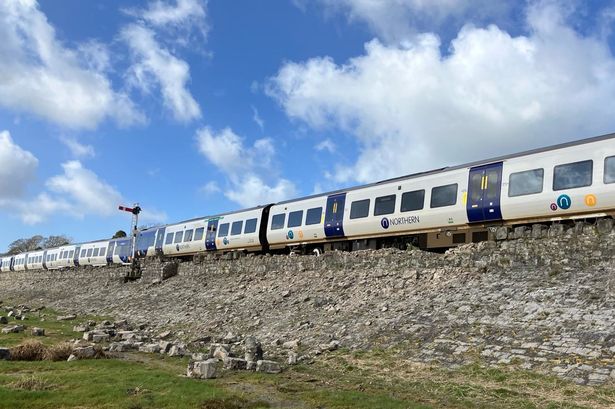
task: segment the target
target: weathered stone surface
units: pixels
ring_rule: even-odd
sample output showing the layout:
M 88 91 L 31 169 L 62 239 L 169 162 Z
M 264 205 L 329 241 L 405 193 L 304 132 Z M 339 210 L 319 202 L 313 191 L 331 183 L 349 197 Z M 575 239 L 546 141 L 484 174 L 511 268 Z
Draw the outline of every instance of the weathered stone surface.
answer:
M 217 373 L 217 369 L 218 359 L 209 359 L 204 361 L 196 361 L 190 362 L 187 371 L 187 376 L 192 378 L 203 379 L 211 379 L 216 377 Z
M 10 350 L 11 349 L 7 348 L 0 347 L 0 360 L 10 360 L 11 354 L 10 355 Z
M 109 334 L 103 333 L 97 333 L 92 335 L 92 342 L 96 343 L 107 342 L 111 339 L 110 338 Z
M 80 347 L 74 348 L 73 353 L 74 356 L 78 359 L 88 359 L 92 358 L 96 355 L 96 351 L 94 347 L 90 346 L 85 346 L 87 347 Z
M 223 360 L 229 356 L 229 349 L 228 345 L 221 344 L 223 345 L 218 345 L 216 346 L 212 355 L 213 357 L 218 359 Z
M 156 343 L 157 344 L 146 344 L 139 347 L 139 351 L 141 352 L 152 353 L 159 353 L 161 349 L 160 345 Z
M 68 357 L 67 362 L 70 362 L 75 361 L 79 359 L 75 354 L 72 354 Z
M 246 369 L 247 365 L 247 361 L 244 359 L 238 358 L 228 357 L 223 360 L 224 364 L 224 369 L 233 370 L 242 370 Z
M 172 277 L 177 275 L 178 273 L 178 266 L 179 264 L 175 262 L 171 262 L 164 264 L 164 265 L 162 269 L 161 280 L 165 280 Z
M 253 336 L 248 336 L 244 341 L 244 356 L 246 361 L 251 362 L 255 362 L 259 360 L 263 359 L 263 352 L 261 343 Z
M 272 374 L 276 374 L 281 372 L 282 371 L 281 367 L 278 362 L 267 360 L 261 360 L 257 361 L 256 371 L 259 372 L 263 372 Z
M 10 326 L 3 328 L 1 332 L 4 334 L 15 333 L 19 333 L 24 331 L 24 326 L 22 325 L 12 325 L 14 326 Z
M 293 365 L 297 364 L 298 360 L 298 355 L 296 352 L 292 351 L 291 350 L 288 354 L 288 359 L 287 361 L 288 365 Z
M 36 327 L 35 327 L 31 329 L 31 335 L 34 336 L 45 336 L 45 329 Z
M 89 327 L 84 324 L 79 324 L 73 327 L 73 332 L 85 332 L 89 330 Z
M 175 356 L 180 357 L 185 355 L 186 353 L 186 349 L 184 345 L 180 344 L 175 344 L 170 347 L 168 354 L 170 356 Z
M 58 316 L 57 319 L 59 321 L 75 320 L 76 318 L 76 316 L 74 315 L 67 315 L 63 316 Z

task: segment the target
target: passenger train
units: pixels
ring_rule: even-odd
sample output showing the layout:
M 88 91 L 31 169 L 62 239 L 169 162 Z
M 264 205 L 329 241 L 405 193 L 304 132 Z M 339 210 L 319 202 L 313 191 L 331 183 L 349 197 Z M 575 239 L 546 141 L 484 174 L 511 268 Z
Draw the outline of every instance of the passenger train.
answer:
M 139 231 L 137 235 L 134 255 L 139 258 L 152 256 L 174 258 L 183 258 L 215 252 L 293 252 L 305 254 L 320 254 L 325 251 L 371 249 L 412 244 L 424 249 L 442 249 L 487 239 L 491 228 L 498 226 L 512 226 L 614 216 L 615 212 L 615 133 L 472 163 L 414 174 L 361 186 L 181 222 Z M 1 272 L 43 269 L 57 269 L 76 266 L 103 266 L 111 263 L 128 264 L 132 258 L 132 238 L 124 238 L 71 245 L 2 258 L 0 264 Z

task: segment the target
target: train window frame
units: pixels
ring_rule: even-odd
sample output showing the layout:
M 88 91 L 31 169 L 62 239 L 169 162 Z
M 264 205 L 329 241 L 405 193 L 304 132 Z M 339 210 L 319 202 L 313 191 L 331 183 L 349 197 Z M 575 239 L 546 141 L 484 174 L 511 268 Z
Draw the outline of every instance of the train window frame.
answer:
M 437 186 L 432 187 L 431 191 L 430 204 L 430 208 L 437 208 L 453 206 L 457 204 L 458 188 L 458 183 L 454 183 L 450 184 Z M 434 197 L 436 197 L 435 193 L 437 189 L 443 190 L 447 188 L 453 187 L 453 185 L 455 189 L 454 194 L 450 197 L 455 200 L 438 203 L 434 203 Z
M 536 168 L 534 169 L 526 170 L 512 173 L 509 175 L 508 192 L 508 197 L 517 197 L 543 193 L 544 189 L 544 168 Z M 541 176 L 540 191 L 525 191 L 527 192 L 513 194 L 511 191 L 514 184 L 513 179 L 514 177 L 519 176 L 526 174 L 532 173 L 532 172 L 536 173 L 537 172 L 541 172 Z
M 246 220 L 244 226 L 244 234 L 248 234 L 255 233 L 257 229 L 258 219 L 259 218 L 252 218 Z
M 322 207 L 318 207 L 307 209 L 306 214 L 306 220 L 305 222 L 306 226 L 309 225 L 313 225 L 320 224 L 322 221 L 322 217 L 323 207 L 321 206 Z M 316 215 L 317 213 L 317 217 L 316 219 Z
M 615 156 L 609 156 L 604 159 L 604 166 L 603 183 L 606 184 L 610 184 L 615 183 L 615 173 L 612 178 L 613 179 L 607 179 L 607 168 L 608 164 L 607 162 L 611 160 L 615 165 Z
M 388 195 L 377 197 L 376 196 L 373 215 L 376 216 L 386 215 L 395 213 L 396 200 L 397 194 Z M 392 208 L 386 208 L 382 209 L 382 205 L 384 202 L 387 206 L 391 206 L 390 201 L 392 198 Z
M 86 257 L 90 258 L 91 256 L 92 258 L 93 248 L 91 248 L 87 250 Z
M 82 258 L 86 257 L 87 251 L 87 249 L 82 249 L 80 254 L 80 258 Z
M 228 235 L 230 226 L 230 223 L 223 223 L 218 226 L 218 237 L 223 237 Z
M 356 219 L 365 218 L 369 216 L 369 211 L 371 204 L 371 199 L 364 199 L 353 201 L 351 204 L 350 219 Z M 362 205 L 367 204 L 366 208 L 358 206 L 364 206 Z
M 174 232 L 168 232 L 165 237 L 165 241 L 164 243 L 165 245 L 169 245 L 173 244 L 174 236 L 175 236 Z
M 552 187 L 553 191 L 557 191 L 587 187 L 593 185 L 593 174 L 594 172 L 593 159 L 578 161 L 556 165 L 553 169 L 553 180 Z M 565 167 L 570 167 L 576 165 L 580 165 L 582 164 L 590 164 L 589 173 L 589 183 L 577 185 L 577 184 L 574 185 L 556 186 L 557 180 L 557 173 L 559 169 L 563 169 Z
M 184 236 L 184 242 L 191 242 L 193 238 L 194 229 L 189 229 L 185 231 Z
M 303 210 L 299 210 L 295 211 L 289 212 L 288 217 L 289 215 L 287 222 L 287 228 L 300 227 L 303 223 Z
M 404 213 L 405 212 L 416 211 L 424 209 L 425 201 L 425 189 L 420 189 L 418 190 L 408 191 L 403 193 L 400 206 L 400 212 Z M 404 206 L 406 198 L 411 198 L 407 200 L 413 200 L 412 195 L 416 194 L 421 194 L 420 207 L 413 206 L 409 208 Z M 415 202 L 411 202 L 411 204 L 413 203 Z
M 271 230 L 279 230 L 284 228 L 286 219 L 286 213 L 280 213 L 272 216 L 271 226 Z
M 93 252 L 93 257 L 98 257 L 99 255 L 100 248 L 99 250 L 99 248 L 95 248 Z
M 243 220 L 239 220 L 241 221 L 236 221 L 232 223 L 231 227 L 231 231 L 230 235 L 233 236 L 241 235 L 242 234 L 243 226 Z
M 108 250 L 104 247 L 101 247 L 100 250 L 99 257 L 102 257 L 106 256 L 106 250 Z
M 193 237 L 193 241 L 203 240 L 205 229 L 204 227 L 200 227 L 196 229 Z
M 71 250 L 69 253 L 69 259 L 73 259 L 74 257 L 75 250 Z
M 173 244 L 177 244 L 182 243 L 183 239 L 184 233 L 183 231 L 177 231 L 176 233 L 175 231 L 175 236 Z

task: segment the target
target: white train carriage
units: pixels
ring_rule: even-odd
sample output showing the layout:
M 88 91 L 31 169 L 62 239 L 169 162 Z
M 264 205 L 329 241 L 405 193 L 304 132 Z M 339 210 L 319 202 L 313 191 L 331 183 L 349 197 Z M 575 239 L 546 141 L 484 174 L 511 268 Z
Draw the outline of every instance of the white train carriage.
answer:
M 0 259 L 0 271 L 3 272 L 7 272 L 11 271 L 13 260 L 13 256 L 8 256 L 10 257 L 4 257 Z
M 107 255 L 109 244 L 109 240 L 103 240 L 87 243 L 81 244 L 79 249 L 78 260 L 77 258 L 78 265 L 84 266 L 88 265 L 93 266 L 107 266 Z
M 271 205 L 268 205 L 219 215 L 207 218 L 205 243 L 207 251 L 246 251 L 251 252 L 265 250 L 267 246 L 265 225 L 262 223 L 267 221 L 268 216 Z
M 43 265 L 45 269 L 50 270 L 58 269 L 58 261 L 60 254 L 60 249 L 58 248 L 55 248 L 51 249 L 47 249 L 45 252 L 44 263 Z
M 48 253 L 51 251 L 57 252 L 57 256 L 52 260 L 47 263 L 47 269 L 58 269 L 71 267 L 75 267 L 75 257 L 76 245 L 67 245 L 51 250 L 49 250 Z
M 267 238 L 270 248 L 277 249 L 287 246 L 307 246 L 311 243 L 321 241 L 325 239 L 324 228 L 324 222 L 325 210 L 327 202 L 327 195 L 306 198 L 301 200 L 283 202 L 272 206 L 269 212 L 269 216 L 267 232 Z
M 205 243 L 205 236 L 206 222 L 204 218 L 198 218 L 167 226 L 161 231 L 164 235 L 164 241 L 162 245 L 162 253 L 166 256 L 180 256 L 191 255 L 204 252 L 206 248 Z M 154 248 L 157 248 L 159 244 L 155 241 Z
M 37 251 L 31 252 L 27 254 L 27 260 L 26 269 L 29 270 L 38 270 L 43 269 L 43 260 L 45 252 L 44 250 L 41 250 Z
M 26 269 L 26 259 L 27 253 L 22 253 L 15 256 L 13 262 L 13 271 L 25 271 Z

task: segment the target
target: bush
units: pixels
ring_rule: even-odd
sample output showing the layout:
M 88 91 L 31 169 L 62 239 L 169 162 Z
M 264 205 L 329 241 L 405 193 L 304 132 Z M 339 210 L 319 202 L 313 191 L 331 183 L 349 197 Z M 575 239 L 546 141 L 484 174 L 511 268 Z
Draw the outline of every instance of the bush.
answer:
M 45 360 L 56 361 L 66 361 L 73 352 L 73 345 L 67 342 L 64 342 L 59 344 L 48 347 L 47 351 L 45 355 Z
M 47 347 L 39 341 L 33 340 L 25 340 L 20 344 L 12 348 L 11 349 L 11 360 L 18 361 L 40 361 L 44 359 L 47 353 Z

